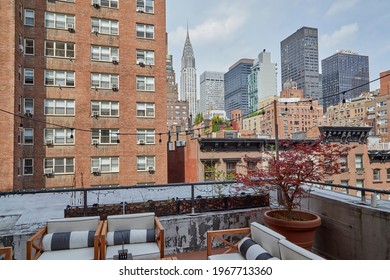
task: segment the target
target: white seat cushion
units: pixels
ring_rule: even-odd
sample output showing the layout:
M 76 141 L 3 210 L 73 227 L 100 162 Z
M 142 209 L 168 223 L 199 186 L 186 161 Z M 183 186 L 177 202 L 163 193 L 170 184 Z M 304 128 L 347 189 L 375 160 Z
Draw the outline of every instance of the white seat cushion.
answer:
M 324 260 L 323 258 L 299 246 L 285 239 L 286 240 L 281 240 L 279 241 L 281 256 L 282 260 Z
M 154 229 L 154 220 L 155 214 L 151 212 L 147 213 L 130 214 L 122 215 L 112 215 L 107 217 L 108 232 L 115 231 L 138 229 Z
M 91 248 L 87 248 L 73 249 L 65 250 L 51 251 L 43 252 L 41 256 L 37 259 L 40 260 L 93 260 L 94 258 L 94 249 L 92 246 Z
M 268 253 L 277 258 L 281 259 L 279 245 L 279 240 L 285 239 L 285 237 L 263 225 L 260 224 L 256 222 L 252 222 L 254 223 L 251 223 L 251 237 L 254 241 L 265 249 Z
M 152 242 L 151 242 L 146 243 L 126 244 L 125 243 L 123 247 L 129 251 L 127 252 L 132 254 L 134 260 L 149 260 L 160 259 L 160 252 L 159 248 L 156 243 Z M 116 245 L 112 246 L 107 246 L 106 251 L 106 259 L 113 259 L 113 255 L 118 255 L 118 250 L 122 250 L 122 245 Z
M 239 253 L 229 253 L 225 254 L 221 254 L 211 255 L 207 258 L 210 260 L 245 260 L 245 258 Z
M 71 218 L 55 219 L 49 220 L 47 223 L 47 233 L 63 232 L 80 231 L 96 231 L 97 228 L 99 223 L 100 217 L 98 216 L 93 216 L 89 217 L 83 217 Z

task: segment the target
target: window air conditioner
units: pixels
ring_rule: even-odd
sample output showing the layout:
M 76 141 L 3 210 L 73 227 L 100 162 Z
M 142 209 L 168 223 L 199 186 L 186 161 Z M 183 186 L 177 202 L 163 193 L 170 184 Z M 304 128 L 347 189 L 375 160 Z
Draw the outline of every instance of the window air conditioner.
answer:
M 93 27 L 92 30 L 93 33 L 98 34 L 99 32 L 99 27 Z
M 53 139 L 45 139 L 45 145 L 49 145 L 47 146 L 52 145 L 53 145 Z
M 154 166 L 148 166 L 148 169 L 149 173 L 154 173 L 155 171 L 155 170 Z
M 92 144 L 94 145 L 98 145 L 99 144 L 99 140 L 97 139 L 92 139 Z
M 137 7 L 136 12 L 143 13 L 145 11 L 144 7 Z
M 24 51 L 24 47 L 21 43 L 19 46 L 19 51 L 23 53 Z
M 138 140 L 137 144 L 140 145 L 145 145 L 145 140 L 141 139 L 139 140 Z
M 93 167 L 92 169 L 92 173 L 95 174 L 100 174 L 101 173 L 101 169 L 98 167 Z
M 112 56 L 111 59 L 113 64 L 118 64 L 119 60 L 118 62 L 118 57 L 116 56 Z
M 118 84 L 114 83 L 112 85 L 112 90 L 117 91 L 118 89 Z
M 70 32 L 74 32 L 75 31 L 74 26 L 74 24 L 72 23 L 68 23 L 70 24 L 67 24 L 68 31 Z
M 93 118 L 94 117 L 96 118 L 99 117 L 99 111 L 92 111 Z
M 100 8 L 101 4 L 101 1 L 99 0 L 93 0 L 93 6 L 96 8 Z
M 44 168 L 44 175 L 48 176 L 53 174 L 54 172 L 53 168 Z
M 144 60 L 137 60 L 137 64 L 142 67 L 146 66 L 145 65 L 145 64 Z

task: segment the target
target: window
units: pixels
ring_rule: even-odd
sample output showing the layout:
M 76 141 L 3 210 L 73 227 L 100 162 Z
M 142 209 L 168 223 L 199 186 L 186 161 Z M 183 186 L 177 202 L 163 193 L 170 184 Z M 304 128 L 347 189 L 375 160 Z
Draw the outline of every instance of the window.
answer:
M 75 72 L 73 71 L 50 70 L 49 70 L 45 70 L 45 85 L 48 86 L 55 86 L 74 87 L 75 85 Z
M 380 181 L 380 169 L 373 169 L 373 180 L 376 181 Z
M 23 18 L 23 7 L 22 3 L 19 3 L 19 11 L 18 9 L 19 14 L 19 18 L 22 22 Z
M 113 8 L 118 8 L 118 0 L 100 0 L 100 4 L 102 7 Z M 94 1 L 92 0 L 92 5 Z
M 96 18 L 92 18 L 91 22 L 91 26 L 92 26 L 91 32 L 95 32 L 103 34 L 114 35 L 118 35 L 119 31 L 118 29 L 119 23 L 118 21 L 114 20 L 100 19 Z
M 33 175 L 34 163 L 33 165 L 34 161 L 32 158 L 24 158 L 23 161 L 23 175 Z
M 46 41 L 45 42 L 45 56 L 55 57 L 66 58 L 74 58 L 75 56 L 75 44 L 70 42 L 47 41 Z
M 45 158 L 44 161 L 44 168 L 52 168 L 54 173 L 57 174 L 73 174 L 74 172 L 74 158 Z
M 137 117 L 155 117 L 155 104 L 153 103 L 137 103 L 136 106 L 137 113 Z
M 119 172 L 119 157 L 97 157 L 91 159 L 91 172 L 92 172 L 94 168 L 99 168 L 101 173 L 110 173 Z
M 23 131 L 23 144 L 26 145 L 33 145 L 34 143 L 34 129 L 30 128 L 24 128 Z
M 26 37 L 24 41 L 25 49 L 25 54 L 28 55 L 34 55 L 34 39 L 27 38 Z
M 137 0 L 137 10 L 138 12 L 153 13 L 154 11 L 154 0 Z
M 57 13 L 45 12 L 45 27 L 50 28 L 61 29 L 65 29 L 67 30 L 72 25 L 74 29 L 75 18 L 74 15 L 62 14 Z
M 91 87 L 97 89 L 97 88 L 102 89 L 110 89 L 114 88 L 115 85 L 117 89 L 119 86 L 119 75 L 110 74 L 92 73 L 91 76 Z
M 138 156 L 137 159 L 137 171 L 148 171 L 151 169 L 155 170 L 155 156 Z
M 356 187 L 360 188 L 364 188 L 364 180 L 357 180 L 356 183 Z M 357 191 L 356 196 L 360 197 L 362 196 L 361 191 Z
M 340 157 L 340 169 L 343 173 L 344 172 L 348 171 L 348 158 L 346 157 Z
M 99 144 L 118 144 L 119 137 L 118 139 L 119 130 L 117 129 L 92 129 L 92 143 L 94 139 L 99 141 Z
M 45 109 L 44 113 L 46 114 L 44 115 L 65 115 L 74 116 L 75 112 L 75 102 L 74 100 L 54 99 L 45 99 L 44 103 Z
M 155 130 L 153 129 L 137 129 L 137 143 L 140 144 L 143 142 L 145 144 L 155 144 Z
M 362 170 L 363 168 L 363 155 L 356 155 L 355 158 L 355 166 L 356 170 Z
M 92 46 L 91 49 L 91 58 L 92 60 L 103 61 L 112 62 L 114 58 L 117 61 L 119 61 L 119 49 L 116 47 L 96 46 Z
M 146 65 L 154 65 L 154 51 L 144 50 L 137 50 L 136 53 L 136 58 L 137 64 L 141 64 L 142 63 Z
M 17 174 L 18 176 L 22 175 L 21 172 L 21 159 L 19 158 L 17 162 Z
M 155 89 L 155 79 L 154 77 L 138 76 L 136 78 L 136 89 L 140 91 L 154 91 Z
M 387 179 L 389 182 L 390 178 L 390 168 L 388 168 L 386 172 L 387 172 Z
M 25 98 L 24 101 L 24 114 L 32 114 L 33 116 L 34 112 L 34 100 L 30 98 Z
M 18 112 L 21 113 L 22 111 L 22 97 L 20 96 L 18 96 Z
M 47 141 L 52 141 L 53 145 L 70 145 L 74 144 L 74 133 L 73 129 L 68 129 L 58 128 L 52 129 L 54 128 L 46 128 L 44 131 L 44 135 L 45 143 L 49 142 Z
M 18 81 L 20 81 L 21 83 L 22 79 L 22 67 L 19 63 L 18 68 Z
M 215 162 L 211 161 L 205 161 L 204 164 L 204 181 L 215 181 L 215 173 L 216 171 Z
M 340 184 L 345 186 L 349 186 L 349 180 L 341 180 L 341 183 Z M 348 189 L 344 188 L 341 188 L 341 192 L 347 194 L 348 194 Z
M 136 32 L 137 38 L 154 39 L 154 27 L 153 25 L 141 24 L 137 24 L 136 27 Z
M 225 179 L 230 180 L 234 180 L 235 178 L 236 169 L 237 165 L 237 162 L 226 162 L 226 172 L 227 178 Z
M 30 26 L 34 26 L 35 24 L 35 11 L 33 10 L 25 9 L 24 14 L 24 25 Z
M 34 69 L 29 68 L 25 68 L 24 71 L 24 84 L 27 85 L 34 85 Z
M 96 111 L 99 117 L 100 116 L 118 117 L 119 115 L 119 102 L 113 101 L 92 101 L 91 104 L 91 108 L 92 110 L 91 115 L 94 116 Z

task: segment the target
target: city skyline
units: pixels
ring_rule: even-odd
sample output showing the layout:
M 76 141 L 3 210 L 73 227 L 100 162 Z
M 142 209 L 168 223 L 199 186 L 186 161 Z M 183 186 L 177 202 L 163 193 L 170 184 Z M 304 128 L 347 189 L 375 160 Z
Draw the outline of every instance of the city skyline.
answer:
M 167 9 L 168 52 L 174 56 L 176 70 L 180 60 L 188 23 L 189 30 L 197 62 L 197 72 L 212 71 L 227 72 L 229 67 L 241 58 L 255 58 L 260 51 L 264 49 L 270 52 L 276 63 L 280 66 L 280 42 L 303 26 L 317 28 L 319 35 L 319 62 L 343 49 L 351 50 L 362 55 L 370 56 L 370 80 L 378 78 L 380 73 L 389 69 L 386 57 L 390 56 L 390 43 L 386 41 L 386 23 L 390 15 L 383 12 L 390 9 L 390 3 L 384 0 L 376 1 L 375 5 L 361 0 L 349 0 L 325 2 L 300 0 L 286 1 L 261 1 L 250 0 L 245 2 L 233 0 L 221 0 L 212 2 L 187 0 L 167 0 Z M 371 84 L 370 90 L 379 89 L 379 81 Z M 279 66 L 278 75 L 278 93 L 281 89 Z

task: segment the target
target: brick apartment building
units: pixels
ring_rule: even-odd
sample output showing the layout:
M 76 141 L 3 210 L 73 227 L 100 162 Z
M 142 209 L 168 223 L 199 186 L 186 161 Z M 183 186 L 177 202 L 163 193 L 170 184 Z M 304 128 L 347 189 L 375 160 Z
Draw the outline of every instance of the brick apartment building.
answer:
M 0 131 L 0 191 L 65 187 L 81 187 L 154 183 L 167 183 L 167 173 L 166 125 L 166 5 L 164 0 L 46 0 L 39 1 L 27 0 L 2 0 L 0 27 L 1 44 L 0 57 L 3 65 L 0 70 Z

